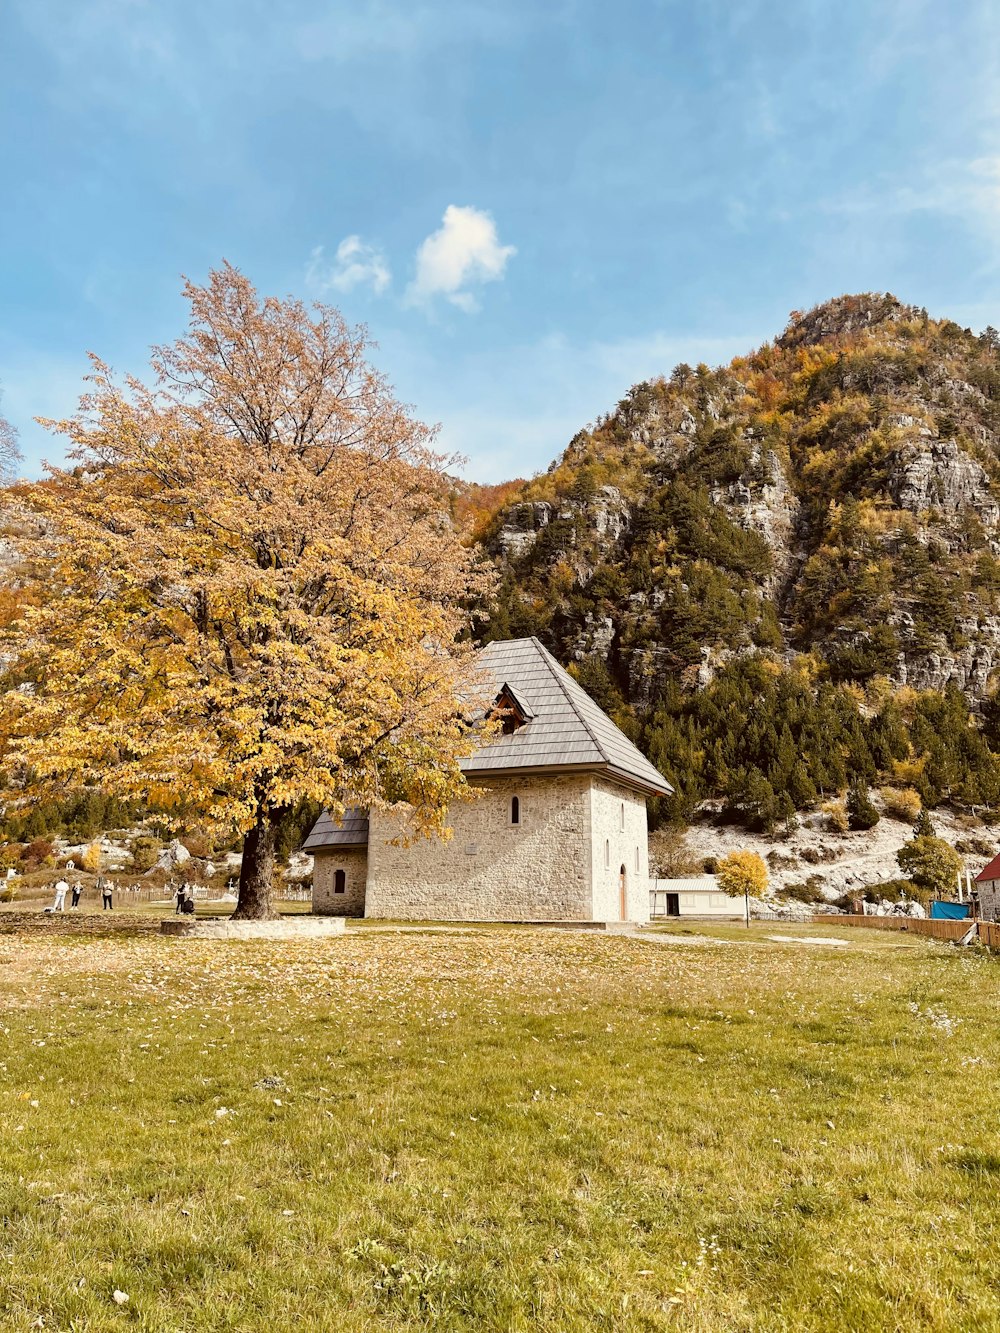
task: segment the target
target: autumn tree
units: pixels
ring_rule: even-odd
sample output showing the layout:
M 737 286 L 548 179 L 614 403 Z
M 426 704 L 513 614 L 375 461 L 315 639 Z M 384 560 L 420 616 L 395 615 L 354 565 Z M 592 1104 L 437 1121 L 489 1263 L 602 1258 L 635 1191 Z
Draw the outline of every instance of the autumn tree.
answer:
M 749 902 L 750 896 L 763 896 L 768 886 L 768 873 L 766 864 L 758 854 L 748 850 L 736 850 L 719 859 L 716 869 L 717 880 L 720 888 L 730 897 L 744 897 L 747 927 L 750 923 Z
M 330 308 L 260 297 L 246 278 L 227 264 L 202 287 L 186 283 L 190 330 L 174 344 L 153 349 L 153 387 L 131 377 L 120 383 L 97 357 L 77 417 L 48 425 L 71 441 L 69 462 L 21 496 L 45 521 L 37 541 L 48 564 L 47 597 L 18 621 L 11 675 L 22 688 L 6 692 L 3 719 L 9 760 L 36 789 L 91 785 L 245 833 L 236 917 L 269 918 L 277 832 L 284 813 L 304 799 L 320 802 L 336 815 L 350 804 L 400 809 L 417 832 L 445 831 L 447 803 L 465 793 L 458 762 L 475 744 L 469 725 L 478 703 L 469 643 L 460 642 L 469 604 L 489 583 L 448 519 L 447 459 L 433 451 L 433 433 L 411 417 L 366 359 L 366 337 Z

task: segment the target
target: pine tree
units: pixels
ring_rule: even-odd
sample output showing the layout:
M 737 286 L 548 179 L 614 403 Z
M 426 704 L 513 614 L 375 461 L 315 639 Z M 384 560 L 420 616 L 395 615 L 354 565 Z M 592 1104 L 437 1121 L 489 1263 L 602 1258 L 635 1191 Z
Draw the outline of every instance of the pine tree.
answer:
M 848 792 L 846 803 L 850 829 L 858 830 L 866 830 L 876 826 L 880 818 L 879 812 L 872 802 L 866 787 L 855 783 Z
M 926 808 L 922 808 L 914 825 L 913 837 L 932 837 L 936 836 L 932 821 Z

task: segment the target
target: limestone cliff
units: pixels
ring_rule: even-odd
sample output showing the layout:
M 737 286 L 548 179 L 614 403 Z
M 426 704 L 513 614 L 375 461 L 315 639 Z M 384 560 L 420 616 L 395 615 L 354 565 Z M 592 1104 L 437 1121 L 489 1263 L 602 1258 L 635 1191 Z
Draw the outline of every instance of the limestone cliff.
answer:
M 499 514 L 486 543 L 509 576 L 504 616 L 537 622 L 571 658 L 615 649 L 622 660 L 629 692 L 644 690 L 651 653 L 683 671 L 759 646 L 785 655 L 811 650 L 837 678 L 865 680 L 877 674 L 920 687 L 956 685 L 981 700 L 1000 661 L 1000 357 L 991 334 L 978 337 L 887 296 L 842 297 L 794 319 L 778 341 L 722 369 L 677 367 L 669 379 L 638 385 L 608 418 L 578 435 L 548 473 L 528 484 Z M 698 634 L 677 634 L 678 602 L 699 601 Z

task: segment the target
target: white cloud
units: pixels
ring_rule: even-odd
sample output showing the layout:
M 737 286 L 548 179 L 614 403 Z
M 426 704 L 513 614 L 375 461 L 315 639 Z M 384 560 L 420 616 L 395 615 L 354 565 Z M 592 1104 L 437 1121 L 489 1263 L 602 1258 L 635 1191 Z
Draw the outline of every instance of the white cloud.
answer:
M 425 302 L 440 294 L 467 314 L 479 308 L 475 295 L 467 289 L 471 286 L 501 279 L 508 261 L 516 252 L 516 247 L 500 245 L 495 222 L 490 214 L 473 207 L 450 205 L 445 210 L 441 227 L 422 242 L 416 255 L 416 275 L 408 290 L 409 300 L 413 303 Z
M 305 273 L 308 285 L 321 292 L 331 290 L 346 292 L 362 285 L 369 285 L 376 294 L 382 293 L 390 284 L 391 273 L 383 252 L 378 248 L 365 243 L 357 234 L 346 236 L 339 244 L 333 261 L 326 260 L 323 246 L 314 247 Z
M 886 177 L 835 198 L 823 201 L 821 208 L 830 213 L 866 219 L 874 214 L 880 217 L 931 214 L 955 218 L 975 229 L 995 243 L 1000 239 L 1000 155 L 989 155 L 968 159 L 945 159 L 927 164 L 920 170 L 912 171 L 906 181 Z

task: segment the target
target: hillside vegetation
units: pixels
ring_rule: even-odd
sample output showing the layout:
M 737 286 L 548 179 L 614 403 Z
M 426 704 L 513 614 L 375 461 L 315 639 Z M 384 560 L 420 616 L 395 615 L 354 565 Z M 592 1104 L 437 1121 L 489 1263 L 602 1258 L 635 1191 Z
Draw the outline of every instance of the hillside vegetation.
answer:
M 486 638 L 537 633 L 673 781 L 679 796 L 658 814 L 684 818 L 704 799 L 722 799 L 735 814 L 769 826 L 857 782 L 916 789 L 925 803 L 991 806 L 1000 798 L 1000 716 L 992 698 L 1000 645 L 1000 342 L 992 328 L 979 336 L 884 294 L 837 298 L 805 315 L 795 313 L 781 338 L 722 368 L 677 366 L 669 378 L 637 384 L 609 417 L 577 435 L 548 472 L 524 484 L 481 529 L 483 542 L 504 571 L 499 606 L 483 629 Z

